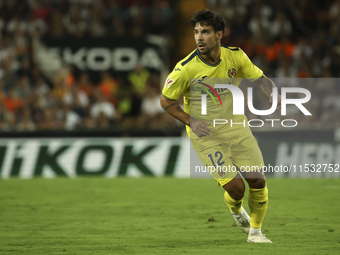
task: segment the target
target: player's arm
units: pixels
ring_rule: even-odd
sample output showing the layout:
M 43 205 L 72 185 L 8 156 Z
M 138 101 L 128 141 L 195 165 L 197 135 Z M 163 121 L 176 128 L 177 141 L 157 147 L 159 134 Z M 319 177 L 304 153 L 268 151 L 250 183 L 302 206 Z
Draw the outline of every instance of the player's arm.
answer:
M 190 126 L 190 115 L 184 112 L 183 110 L 177 102 L 176 100 L 171 100 L 167 98 L 162 94 L 161 96 L 160 103 L 163 109 L 172 116 L 180 121 L 186 125 Z
M 186 125 L 190 126 L 192 130 L 198 137 L 202 137 L 206 136 L 210 134 L 210 130 L 207 126 L 211 123 L 207 123 L 203 121 L 197 120 L 191 117 L 190 116 L 189 114 L 185 113 L 176 100 L 172 100 L 167 98 L 162 94 L 161 96 L 160 103 L 163 109 L 172 116 L 180 121 Z
M 274 82 L 263 74 L 262 77 L 261 77 L 254 82 L 262 91 L 265 95 L 269 97 L 269 101 L 271 104 L 272 100 L 272 96 L 273 88 L 276 88 L 276 86 Z M 280 107 L 281 101 L 281 97 L 279 93 L 278 94 L 278 107 Z

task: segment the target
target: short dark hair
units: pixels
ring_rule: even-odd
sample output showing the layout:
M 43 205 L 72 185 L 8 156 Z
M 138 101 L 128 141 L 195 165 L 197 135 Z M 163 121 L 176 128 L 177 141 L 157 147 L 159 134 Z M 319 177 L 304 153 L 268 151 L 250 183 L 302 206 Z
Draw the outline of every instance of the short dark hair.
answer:
M 211 26 L 213 27 L 215 32 L 219 31 L 223 31 L 221 32 L 224 33 L 225 26 L 225 22 L 221 15 L 212 11 L 207 9 L 208 10 L 202 10 L 195 12 L 193 16 L 190 20 L 190 22 L 193 27 L 194 28 L 198 22 L 202 27 L 203 25 L 207 26 Z

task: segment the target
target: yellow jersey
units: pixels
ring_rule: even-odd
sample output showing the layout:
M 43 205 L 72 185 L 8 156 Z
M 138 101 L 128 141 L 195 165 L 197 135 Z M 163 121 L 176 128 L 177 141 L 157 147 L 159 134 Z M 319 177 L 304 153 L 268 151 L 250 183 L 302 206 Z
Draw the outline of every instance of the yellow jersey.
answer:
M 224 140 L 239 136 L 245 133 L 251 132 L 247 124 L 245 125 L 238 124 L 230 126 L 231 119 L 235 123 L 243 123 L 248 119 L 243 115 L 233 115 L 233 98 L 231 92 L 227 89 L 214 89 L 216 84 L 231 84 L 238 87 L 244 78 L 254 81 L 263 76 L 263 71 L 253 64 L 245 53 L 239 47 L 227 47 L 221 44 L 221 51 L 220 60 L 215 64 L 210 64 L 204 60 L 197 49 L 192 52 L 182 60 L 178 62 L 173 70 L 166 79 L 162 93 L 167 99 L 176 101 L 182 94 L 184 98 L 184 111 L 192 117 L 210 123 L 211 135 L 200 138 L 190 131 L 190 127 L 187 125 L 187 132 L 193 143 L 194 150 L 199 150 L 210 147 L 216 144 L 221 144 Z M 201 109 L 202 105 L 202 94 L 207 94 L 206 107 L 207 115 L 202 115 Z M 228 120 L 229 124 L 213 126 L 213 119 L 223 119 Z

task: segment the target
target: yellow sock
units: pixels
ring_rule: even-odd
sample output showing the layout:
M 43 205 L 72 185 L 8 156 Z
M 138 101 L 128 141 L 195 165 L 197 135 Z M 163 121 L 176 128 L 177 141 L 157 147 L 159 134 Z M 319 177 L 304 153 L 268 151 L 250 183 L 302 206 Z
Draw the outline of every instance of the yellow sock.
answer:
M 231 212 L 233 212 L 235 214 L 240 214 L 242 210 L 243 197 L 241 200 L 236 200 L 230 197 L 230 196 L 226 190 L 224 196 L 225 201 L 229 208 Z
M 250 210 L 250 218 L 251 216 L 250 226 L 255 229 L 257 229 L 261 228 L 263 220 L 265 216 L 268 206 L 268 192 L 267 185 L 265 188 L 261 189 L 255 189 L 249 188 L 249 192 L 248 203 Z

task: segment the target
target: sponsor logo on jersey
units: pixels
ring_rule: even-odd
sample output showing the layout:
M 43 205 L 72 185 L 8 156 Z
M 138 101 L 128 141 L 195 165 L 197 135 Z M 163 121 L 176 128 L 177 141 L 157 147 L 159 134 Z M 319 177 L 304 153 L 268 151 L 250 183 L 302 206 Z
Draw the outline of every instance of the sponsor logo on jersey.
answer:
M 169 88 L 171 84 L 172 84 L 176 81 L 173 80 L 169 77 L 166 81 L 166 86 L 165 84 L 166 88 Z
M 235 68 L 230 68 L 228 71 L 228 75 L 230 78 L 234 78 L 236 76 L 237 72 Z
M 181 69 L 177 68 L 175 68 L 174 71 L 181 71 Z

